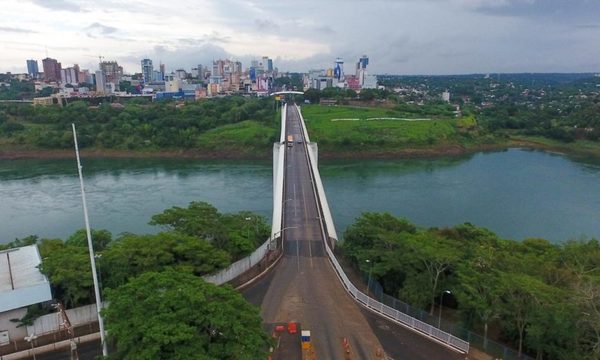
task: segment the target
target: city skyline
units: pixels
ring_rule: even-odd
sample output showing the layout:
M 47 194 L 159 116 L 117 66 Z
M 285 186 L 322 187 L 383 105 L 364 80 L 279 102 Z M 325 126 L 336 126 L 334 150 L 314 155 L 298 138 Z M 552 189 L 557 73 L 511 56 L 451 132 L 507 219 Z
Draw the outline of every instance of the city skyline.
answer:
M 122 6 L 112 1 L 98 3 L 81 0 L 20 1 L 8 0 L 3 3 L 3 22 L 0 28 L 0 42 L 4 50 L 0 62 L 0 72 L 26 73 L 26 59 L 56 58 L 64 64 L 78 64 L 82 68 L 97 69 L 99 55 L 119 62 L 127 73 L 139 72 L 140 60 L 146 58 L 166 64 L 170 72 L 179 68 L 190 69 L 199 64 L 222 58 L 235 59 L 247 64 L 269 53 L 281 71 L 305 72 L 311 69 L 330 67 L 332 57 L 353 61 L 365 52 L 375 60 L 371 65 L 372 73 L 413 74 L 437 74 L 511 72 L 595 72 L 600 68 L 600 49 L 596 45 L 600 30 L 600 23 L 595 17 L 600 11 L 600 3 L 583 0 L 564 1 L 556 0 L 386 0 L 364 2 L 335 0 L 322 3 L 312 0 L 293 5 L 269 0 L 254 2 L 236 0 L 205 2 L 183 1 L 173 5 L 151 0 Z

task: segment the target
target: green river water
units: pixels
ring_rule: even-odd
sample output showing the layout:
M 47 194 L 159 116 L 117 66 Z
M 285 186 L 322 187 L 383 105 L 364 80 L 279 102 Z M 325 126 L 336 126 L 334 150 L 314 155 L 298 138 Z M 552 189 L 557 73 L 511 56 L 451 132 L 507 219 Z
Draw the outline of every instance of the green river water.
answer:
M 554 241 L 585 237 L 600 238 L 600 165 L 572 161 L 563 156 L 536 151 L 513 149 L 504 152 L 480 153 L 466 157 L 449 159 L 326 161 L 320 163 L 321 174 L 339 236 L 364 211 L 385 211 L 404 217 L 421 226 L 447 226 L 467 222 L 486 227 L 506 238 L 542 237 Z M 125 231 L 136 233 L 158 232 L 162 228 L 148 225 L 151 216 L 171 206 L 185 206 L 193 200 L 212 202 L 222 213 L 249 209 L 270 219 L 272 210 L 272 166 L 270 162 L 181 160 L 165 159 L 84 159 L 83 166 L 91 227 L 108 229 L 115 235 Z M 0 244 L 32 234 L 47 238 L 57 237 L 64 238 L 84 225 L 76 165 L 74 160 L 24 160 L 0 161 Z

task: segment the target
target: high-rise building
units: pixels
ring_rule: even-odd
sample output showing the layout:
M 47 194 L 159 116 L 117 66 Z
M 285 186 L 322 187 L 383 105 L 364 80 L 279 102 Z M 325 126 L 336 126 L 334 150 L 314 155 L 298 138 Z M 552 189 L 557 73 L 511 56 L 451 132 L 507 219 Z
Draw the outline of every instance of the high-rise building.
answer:
M 163 75 L 163 80 L 166 73 L 166 68 L 164 63 L 159 63 L 159 70 Z
M 267 61 L 267 71 L 269 72 L 273 72 L 273 60 L 269 58 Z
M 102 94 L 106 92 L 106 82 L 104 74 L 101 70 L 97 70 L 95 74 L 96 90 L 96 92 Z
M 141 62 L 141 67 L 144 83 L 148 83 L 152 81 L 153 77 L 153 67 L 152 60 L 148 59 L 143 59 Z
M 334 78 L 336 78 L 340 82 L 344 80 L 344 72 L 343 65 L 344 63 L 342 59 L 341 58 L 337 58 L 335 62 L 334 73 Z
M 121 65 L 120 67 L 116 61 L 102 61 L 100 64 L 100 69 L 104 74 L 107 83 L 118 84 L 121 79 L 123 75 L 123 69 Z
M 367 76 L 367 65 L 369 64 L 369 60 L 367 56 L 363 55 L 359 60 L 357 63 L 356 70 L 356 76 L 358 79 L 359 84 L 361 87 L 363 86 L 365 81 L 365 77 Z
M 61 69 L 61 81 L 63 84 L 67 84 L 76 85 L 80 82 L 79 78 L 79 74 L 80 70 L 78 65 L 76 63 L 73 67 L 69 67 L 64 69 Z
M 369 58 L 365 55 L 363 55 L 359 60 L 357 64 L 357 69 L 366 69 L 368 64 L 369 64 Z
M 44 80 L 49 81 L 47 82 L 54 81 L 60 81 L 61 65 L 56 59 L 48 58 L 42 59 L 44 74 Z
M 27 60 L 27 68 L 28 74 L 32 77 L 37 77 L 37 76 L 39 72 L 38 64 L 37 60 L 30 59 L 32 60 Z

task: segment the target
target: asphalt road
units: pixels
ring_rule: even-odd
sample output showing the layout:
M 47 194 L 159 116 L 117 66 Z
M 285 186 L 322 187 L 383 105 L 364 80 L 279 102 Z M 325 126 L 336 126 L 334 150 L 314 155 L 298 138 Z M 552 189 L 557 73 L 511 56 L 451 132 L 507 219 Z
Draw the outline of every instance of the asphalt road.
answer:
M 383 349 L 392 359 L 464 359 L 465 357 L 394 323 L 383 319 L 359 306 L 346 292 L 337 277 L 325 252 L 317 206 L 313 190 L 299 116 L 294 106 L 288 106 L 286 132 L 294 138 L 294 146 L 286 147 L 285 192 L 283 224 L 284 232 L 284 256 L 273 272 L 242 292 L 248 300 L 261 307 L 261 314 L 266 324 L 293 322 L 301 323 L 302 328 L 311 331 L 311 336 L 317 359 L 347 359 L 342 343 L 345 337 L 350 343 L 350 359 L 379 359 L 376 355 L 378 349 Z M 280 358 L 293 359 L 292 353 Z

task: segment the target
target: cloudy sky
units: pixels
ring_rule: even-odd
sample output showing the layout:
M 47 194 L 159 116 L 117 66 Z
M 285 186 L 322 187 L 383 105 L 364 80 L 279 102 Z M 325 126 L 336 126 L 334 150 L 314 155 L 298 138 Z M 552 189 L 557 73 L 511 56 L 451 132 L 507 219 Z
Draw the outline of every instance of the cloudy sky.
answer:
M 342 57 L 350 68 L 363 53 L 370 56 L 370 73 L 411 74 L 439 74 L 517 72 L 600 72 L 600 0 L 279 0 L 143 0 L 129 1 L 107 0 L 1 0 L 0 7 L 0 71 L 26 72 L 26 58 L 41 59 L 47 55 L 62 61 L 63 67 L 78 63 L 82 68 L 97 69 L 98 56 L 117 61 L 130 73 L 140 72 L 140 58 L 149 57 L 157 64 L 160 60 L 171 70 L 205 64 L 217 58 L 240 59 L 246 67 L 250 59 L 266 55 L 272 57 L 280 70 L 300 71 L 330 67 L 335 57 Z

